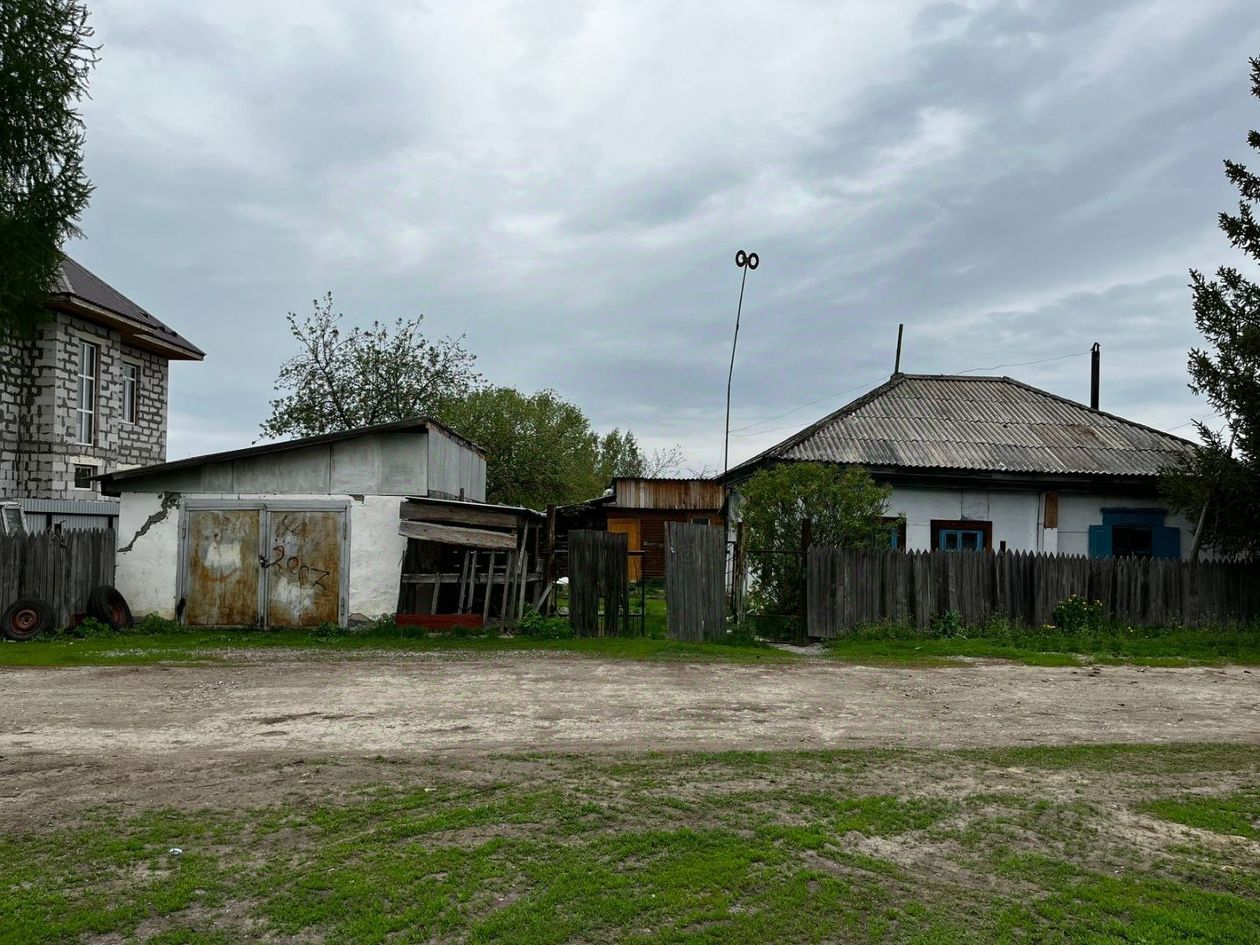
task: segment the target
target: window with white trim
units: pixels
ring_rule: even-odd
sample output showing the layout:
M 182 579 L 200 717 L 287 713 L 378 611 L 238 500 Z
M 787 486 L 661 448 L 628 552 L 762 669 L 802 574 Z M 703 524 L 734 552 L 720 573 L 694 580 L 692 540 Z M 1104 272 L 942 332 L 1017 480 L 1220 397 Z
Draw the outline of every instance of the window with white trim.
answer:
M 96 465 L 81 464 L 77 464 L 73 466 L 74 476 L 74 488 L 78 490 L 95 490 L 96 487 L 93 478 L 98 472 Z
M 123 380 L 122 385 L 123 402 L 122 409 L 122 420 L 126 423 L 136 423 L 138 408 L 139 365 L 128 362 L 123 362 L 122 367 Z
M 91 342 L 81 341 L 79 356 L 77 417 L 77 443 L 91 445 L 95 443 L 99 357 L 99 346 Z

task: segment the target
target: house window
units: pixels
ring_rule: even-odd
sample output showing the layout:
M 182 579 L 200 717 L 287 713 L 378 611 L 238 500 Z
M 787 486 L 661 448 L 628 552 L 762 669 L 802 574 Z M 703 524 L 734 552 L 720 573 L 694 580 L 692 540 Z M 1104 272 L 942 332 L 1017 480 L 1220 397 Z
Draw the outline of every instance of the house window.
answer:
M 906 522 L 904 518 L 896 517 L 885 517 L 880 521 L 888 529 L 890 549 L 902 551 L 906 550 Z
M 694 524 L 706 525 L 710 524 L 710 520 L 708 516 L 691 516 L 691 523 Z
M 99 352 L 98 345 L 81 340 L 79 356 L 77 416 L 77 425 L 76 434 L 78 443 L 90 445 L 95 443 Z
M 937 550 L 952 551 L 981 551 L 990 549 L 992 544 L 992 524 L 986 521 L 956 521 L 935 520 L 931 521 L 932 548 Z
M 127 423 L 135 423 L 137 417 L 139 369 L 139 365 L 123 361 L 123 378 L 122 389 L 123 395 L 122 420 Z
M 95 490 L 95 485 L 93 478 L 97 473 L 97 466 L 86 464 L 76 464 L 74 467 L 74 488 L 81 490 Z
M 1166 510 L 1143 508 L 1105 508 L 1101 510 L 1102 524 L 1089 526 L 1089 553 L 1092 558 L 1120 557 L 1157 558 L 1180 558 L 1180 529 L 1164 525 Z

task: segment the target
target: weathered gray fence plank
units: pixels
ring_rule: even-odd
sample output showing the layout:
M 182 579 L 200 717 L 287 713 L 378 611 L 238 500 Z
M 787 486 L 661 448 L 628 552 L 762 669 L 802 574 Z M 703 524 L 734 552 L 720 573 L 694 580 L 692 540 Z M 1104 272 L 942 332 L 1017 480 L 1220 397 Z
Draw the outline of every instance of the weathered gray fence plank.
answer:
M 88 596 L 97 586 L 113 585 L 116 537 L 114 532 L 102 530 L 82 531 L 74 530 L 0 536 L 0 610 L 20 597 L 38 597 L 52 606 L 56 627 L 65 627 L 74 614 L 85 612 Z
M 716 639 L 725 632 L 724 582 L 726 548 L 724 530 L 720 527 L 706 525 L 671 522 L 667 524 L 666 547 L 666 596 L 668 615 L 668 633 L 671 639 L 697 642 Z
M 997 615 L 1021 624 L 1038 628 L 1050 622 L 1055 606 L 1073 594 L 1102 602 L 1107 618 L 1134 626 L 1163 626 L 1177 621 L 1191 626 L 1213 622 L 1253 620 L 1260 616 L 1260 568 L 1250 565 L 1133 558 L 1092 560 L 1083 557 L 1025 553 L 867 551 L 813 545 L 807 561 L 807 625 L 810 636 L 830 638 L 860 626 L 892 621 L 927 628 L 935 617 L 954 610 L 965 625 L 978 625 Z
M 574 530 L 569 533 L 570 620 L 577 636 L 611 636 L 628 631 L 629 593 L 627 569 L 628 557 L 628 536 L 622 533 L 588 530 Z M 719 576 L 718 587 L 722 594 L 722 580 Z M 601 613 L 601 598 L 605 602 Z

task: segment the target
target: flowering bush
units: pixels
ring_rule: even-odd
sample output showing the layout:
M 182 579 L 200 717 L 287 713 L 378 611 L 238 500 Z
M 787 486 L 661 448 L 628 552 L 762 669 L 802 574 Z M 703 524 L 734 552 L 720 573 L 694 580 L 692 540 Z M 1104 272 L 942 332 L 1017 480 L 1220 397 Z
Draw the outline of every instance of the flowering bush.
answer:
M 1079 595 L 1073 594 L 1056 605 L 1052 613 L 1053 625 L 1063 631 L 1070 633 L 1095 633 L 1103 629 L 1105 620 L 1104 606 L 1101 601 L 1091 601 Z

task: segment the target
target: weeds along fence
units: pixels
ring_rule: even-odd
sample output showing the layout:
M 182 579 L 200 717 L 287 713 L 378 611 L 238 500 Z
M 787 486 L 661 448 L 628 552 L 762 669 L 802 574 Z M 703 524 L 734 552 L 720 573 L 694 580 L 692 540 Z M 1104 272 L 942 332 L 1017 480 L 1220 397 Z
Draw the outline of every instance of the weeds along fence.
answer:
M 1074 594 L 1103 604 L 1107 618 L 1132 626 L 1200 625 L 1260 618 L 1260 570 L 1253 565 L 1225 563 L 1192 563 L 1169 559 L 1118 558 L 1104 559 L 1017 552 L 925 552 L 873 551 L 817 546 L 809 548 L 807 567 L 807 623 L 810 636 L 833 638 L 860 626 L 891 622 L 927 628 L 935 617 L 953 611 L 965 626 L 976 626 L 998 616 L 1035 628 L 1050 623 L 1055 605 Z
M 85 611 L 89 595 L 96 587 L 113 584 L 116 535 L 112 530 L 70 530 L 0 536 L 0 610 L 21 597 L 39 597 L 52 607 L 57 628 L 66 626 L 73 614 Z

